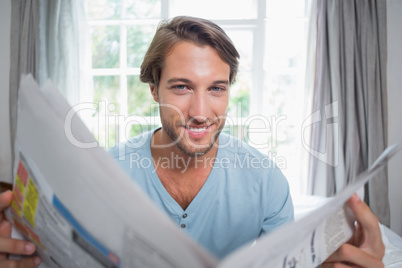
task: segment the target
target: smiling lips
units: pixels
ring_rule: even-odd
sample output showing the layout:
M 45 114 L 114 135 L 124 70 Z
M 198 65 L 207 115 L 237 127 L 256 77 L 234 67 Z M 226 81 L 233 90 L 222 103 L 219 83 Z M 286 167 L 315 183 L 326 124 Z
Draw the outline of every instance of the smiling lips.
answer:
M 202 138 L 207 135 L 210 131 L 210 127 L 214 124 L 209 124 L 211 125 L 203 126 L 184 126 L 185 129 L 190 138 L 198 139 Z

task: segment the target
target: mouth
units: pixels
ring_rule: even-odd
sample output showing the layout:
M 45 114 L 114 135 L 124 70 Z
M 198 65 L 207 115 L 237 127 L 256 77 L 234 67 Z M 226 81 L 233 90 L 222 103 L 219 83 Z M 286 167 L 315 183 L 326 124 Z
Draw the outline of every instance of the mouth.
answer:
M 211 125 L 207 125 L 209 126 L 202 126 L 204 127 L 199 126 L 195 127 L 189 126 L 185 126 L 184 125 L 185 129 L 187 129 L 194 132 L 202 132 L 208 129 L 208 127 L 209 129 Z
M 199 126 L 189 125 L 191 126 L 185 125 L 184 127 L 185 129 L 195 132 L 202 132 L 208 129 L 213 125 L 211 124 L 209 125 Z
M 185 125 L 183 126 L 187 133 L 190 138 L 199 139 L 204 137 L 209 134 L 211 130 L 212 124 L 209 125 Z

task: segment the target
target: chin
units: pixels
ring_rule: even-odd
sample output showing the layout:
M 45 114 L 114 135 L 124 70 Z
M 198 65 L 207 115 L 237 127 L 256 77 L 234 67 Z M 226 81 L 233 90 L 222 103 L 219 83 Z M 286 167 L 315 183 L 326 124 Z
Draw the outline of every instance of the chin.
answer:
M 196 145 L 202 148 L 197 148 L 187 144 L 187 145 L 180 143 L 177 144 L 178 148 L 186 155 L 191 157 L 202 156 L 206 154 L 211 150 L 215 143 L 215 142 L 211 144 L 200 145 Z
M 188 149 L 187 151 L 192 153 L 191 154 L 194 156 L 202 156 L 208 153 L 213 147 L 217 145 L 217 143 L 216 145 L 219 136 L 220 130 L 219 133 L 214 133 L 212 136 L 208 137 L 207 141 L 204 143 L 195 143 L 191 141 L 189 141 L 191 142 L 186 144 Z

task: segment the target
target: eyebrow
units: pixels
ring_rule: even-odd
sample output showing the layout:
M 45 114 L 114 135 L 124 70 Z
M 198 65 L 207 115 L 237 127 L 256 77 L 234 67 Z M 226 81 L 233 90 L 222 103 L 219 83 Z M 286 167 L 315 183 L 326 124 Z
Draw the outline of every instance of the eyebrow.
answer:
M 170 79 L 166 82 L 170 84 L 171 83 L 180 82 L 188 83 L 192 82 L 188 79 L 182 78 L 172 78 Z
M 168 85 L 169 84 L 177 82 L 190 83 L 191 83 L 191 80 L 184 78 L 172 78 L 167 81 Z M 215 82 L 214 80 L 212 84 L 222 84 L 229 85 L 229 81 L 227 80 L 216 80 Z

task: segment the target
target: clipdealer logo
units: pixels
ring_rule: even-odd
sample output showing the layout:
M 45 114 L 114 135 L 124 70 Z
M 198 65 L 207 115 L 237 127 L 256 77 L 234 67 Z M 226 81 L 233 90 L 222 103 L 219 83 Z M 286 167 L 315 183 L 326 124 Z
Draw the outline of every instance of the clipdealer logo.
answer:
M 127 150 L 139 148 L 147 142 L 147 136 L 143 135 L 134 140 L 130 140 L 130 131 L 133 125 L 138 125 L 150 130 L 150 126 L 158 125 L 141 116 L 133 115 L 128 116 L 116 114 L 116 105 L 102 101 L 98 103 L 81 103 L 76 105 L 69 110 L 65 117 L 64 126 L 66 137 L 71 144 L 82 149 L 88 149 L 98 147 L 110 148 L 108 145 L 112 142 L 113 146 L 118 146 L 119 154 L 119 160 L 124 160 Z M 252 115 L 244 118 L 242 117 L 233 118 L 224 114 L 217 119 L 225 121 L 225 128 L 234 136 L 246 138 L 248 145 L 258 150 L 263 151 L 283 169 L 287 169 L 287 159 L 282 155 L 277 155 L 274 149 L 278 146 L 279 136 L 284 135 L 282 130 L 286 123 L 287 115 L 274 115 L 268 116 L 258 115 Z M 179 108 L 169 104 L 154 104 L 151 109 L 163 107 L 171 110 L 178 115 L 177 119 L 186 124 L 186 118 Z M 218 148 L 231 147 L 238 147 L 243 145 L 241 139 L 230 139 L 226 142 L 219 142 Z M 98 137 L 98 141 L 90 135 L 81 135 L 80 128 L 86 128 L 84 121 L 89 125 L 94 126 L 94 132 Z M 174 145 L 184 138 L 184 134 L 182 131 L 177 139 L 166 145 L 158 145 L 162 148 Z M 86 120 L 82 113 L 87 114 L 93 114 Z M 111 130 L 115 133 L 112 140 L 109 134 Z M 84 133 L 89 133 L 88 128 Z
M 108 114 L 108 112 L 115 112 L 116 108 L 115 104 L 102 101 L 98 103 L 81 103 L 76 105 L 69 110 L 65 117 L 64 126 L 65 134 L 70 143 L 77 147 L 86 149 L 98 147 L 108 147 L 109 141 L 109 134 L 112 129 L 116 134 L 112 143 L 115 144 L 126 141 L 130 138 L 130 133 L 131 127 L 135 125 L 144 126 L 148 126 L 156 125 L 149 122 L 144 116 L 132 115 L 127 116 L 116 114 Z M 215 119 L 225 121 L 225 126 L 235 136 L 247 137 L 248 144 L 257 149 L 268 149 L 277 147 L 280 125 L 287 120 L 287 115 L 282 115 L 278 116 L 274 115 L 268 117 L 261 115 L 254 115 L 244 118 L 241 117 L 236 119 L 226 115 L 222 115 Z M 79 114 L 83 112 L 95 114 L 95 117 L 90 118 L 90 125 L 96 126 L 94 131 L 100 140 L 88 140 L 88 138 L 82 137 L 77 129 L 84 126 L 84 124 L 77 124 L 83 119 Z M 180 121 L 184 124 L 186 124 L 185 116 L 179 108 L 169 104 L 157 104 L 157 108 L 163 107 L 172 110 L 177 114 Z M 180 133 L 180 136 L 169 144 L 157 146 L 160 147 L 168 147 L 174 145 L 184 138 L 184 133 Z M 136 145 L 136 149 L 144 144 L 143 143 Z M 197 143 L 192 145 L 196 147 Z

